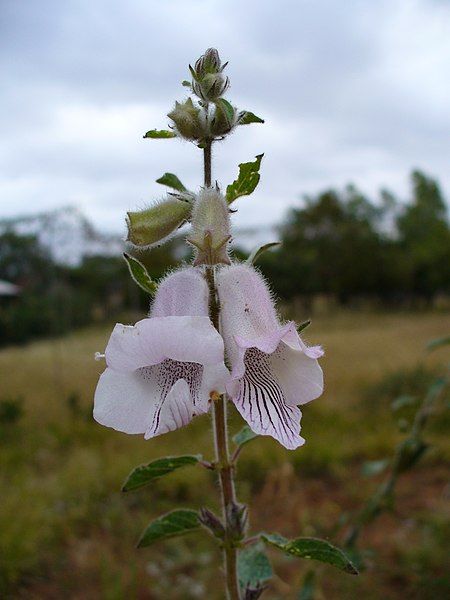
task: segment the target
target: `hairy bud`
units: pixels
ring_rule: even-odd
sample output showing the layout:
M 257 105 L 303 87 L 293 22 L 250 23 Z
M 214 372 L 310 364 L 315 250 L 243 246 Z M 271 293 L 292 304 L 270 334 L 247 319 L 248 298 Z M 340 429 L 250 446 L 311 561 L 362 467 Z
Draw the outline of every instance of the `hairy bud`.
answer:
M 189 140 L 198 140 L 204 138 L 205 134 L 205 126 L 200 109 L 194 105 L 191 98 L 189 98 L 183 103 L 176 102 L 174 108 L 167 116 L 173 121 L 175 129 L 179 136 Z
M 223 75 L 223 71 L 227 63 L 222 65 L 219 55 L 216 49 L 210 48 L 195 62 L 195 68 L 190 67 L 191 73 L 193 78 L 192 89 L 196 95 L 206 102 L 214 102 L 224 94 L 229 85 L 229 78 Z
M 225 535 L 225 529 L 222 523 L 218 517 L 211 511 L 208 508 L 202 507 L 199 512 L 199 521 L 216 537 L 220 539 L 224 539 Z
M 248 509 L 246 505 L 240 504 L 234 502 L 227 506 L 227 518 L 232 536 L 237 541 L 241 540 L 245 535 L 247 529 L 248 523 Z
M 192 214 L 192 231 L 187 241 L 196 248 L 196 254 L 194 266 L 204 264 L 209 265 L 220 264 L 230 264 L 230 260 L 228 256 L 228 243 L 231 238 L 230 229 L 230 219 L 228 206 L 224 197 L 217 189 L 208 188 L 201 191 L 195 201 Z
M 167 240 L 184 222 L 188 220 L 192 209 L 192 205 L 186 202 L 173 198 L 169 198 L 165 200 L 157 203 L 149 208 L 138 212 L 127 212 L 127 219 L 128 235 L 127 240 L 136 246 L 141 247 L 149 247 Z
M 221 60 L 218 51 L 214 48 L 209 48 L 195 63 L 195 72 L 198 77 L 202 77 L 209 73 L 217 73 L 223 70 L 223 66 L 221 69 Z
M 219 99 L 216 103 L 215 113 L 211 123 L 211 132 L 213 136 L 218 137 L 226 135 L 235 127 L 238 122 L 238 113 L 235 107 L 234 107 L 227 101 L 223 99 Z

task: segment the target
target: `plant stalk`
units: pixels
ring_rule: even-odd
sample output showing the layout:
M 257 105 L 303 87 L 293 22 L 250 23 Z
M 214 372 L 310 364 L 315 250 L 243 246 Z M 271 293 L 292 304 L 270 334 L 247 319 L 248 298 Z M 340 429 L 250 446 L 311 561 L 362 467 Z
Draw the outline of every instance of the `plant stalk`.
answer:
M 231 508 L 236 504 L 236 499 L 234 481 L 234 472 L 229 453 L 228 442 L 227 415 L 227 401 L 226 394 L 222 394 L 219 399 L 213 400 L 213 423 L 216 459 L 216 467 L 219 473 L 223 515 L 225 526 L 225 536 L 223 542 L 223 548 L 227 595 L 230 600 L 240 600 L 240 591 L 237 573 L 237 550 L 230 521 Z M 220 330 L 219 306 L 215 282 L 214 266 L 206 266 L 206 277 L 210 294 L 210 317 L 215 329 Z M 204 147 L 204 187 L 211 187 L 211 141 Z

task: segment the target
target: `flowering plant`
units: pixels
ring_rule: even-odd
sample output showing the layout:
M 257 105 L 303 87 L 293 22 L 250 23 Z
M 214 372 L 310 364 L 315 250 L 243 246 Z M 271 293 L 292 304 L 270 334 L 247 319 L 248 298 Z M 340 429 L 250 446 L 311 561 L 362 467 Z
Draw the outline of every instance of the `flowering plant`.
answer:
M 253 264 L 269 244 L 253 252 L 245 263 L 230 260 L 229 249 L 232 238 L 230 216 L 232 203 L 239 197 L 253 192 L 259 182 L 262 154 L 254 161 L 239 165 L 239 176 L 223 193 L 211 180 L 211 147 L 241 125 L 264 122 L 250 111 L 240 111 L 223 97 L 230 81 L 223 73 L 225 67 L 215 49 L 209 49 L 189 68 L 193 80 L 182 82 L 198 98 L 177 102 L 168 116 L 171 122 L 169 130 L 148 130 L 144 138 L 182 138 L 190 141 L 204 152 L 204 180 L 199 192 L 189 191 L 174 174 L 167 173 L 158 181 L 172 189 L 165 199 L 141 211 L 127 213 L 128 243 L 144 251 L 167 240 L 184 224 L 190 224 L 186 240 L 194 251 L 193 264 L 170 273 L 158 284 L 152 281 L 145 268 L 135 257 L 125 254 L 132 277 L 153 298 L 149 315 L 133 326 L 116 325 L 105 350 L 106 369 L 101 375 L 95 394 L 94 418 L 101 424 L 129 434 L 141 434 L 148 439 L 186 425 L 197 415 L 212 412 L 215 446 L 215 461 L 206 461 L 197 455 L 162 458 L 132 470 L 124 485 L 124 492 L 140 488 L 154 479 L 184 466 L 196 464 L 218 472 L 224 514 L 220 518 L 205 506 L 199 510 L 177 509 L 151 522 L 142 535 L 138 546 L 146 546 L 170 536 L 181 535 L 202 527 L 218 540 L 223 550 L 226 592 L 230 599 L 256 599 L 262 594 L 272 574 L 263 546 L 270 545 L 289 555 L 326 562 L 352 574 L 357 571 L 345 553 L 324 540 L 302 537 L 290 540 L 272 532 L 248 535 L 249 521 L 247 507 L 237 501 L 234 482 L 237 461 L 243 445 L 259 435 L 270 435 L 288 449 L 296 449 L 306 441 L 300 436 L 300 406 L 318 397 L 323 392 L 323 374 L 318 362 L 323 353 L 319 346 L 308 347 L 299 334 L 310 322 L 297 327 L 294 322 L 282 322 L 278 317 L 273 297 L 264 279 Z M 235 451 L 230 455 L 226 415 L 230 401 L 248 424 L 234 437 Z

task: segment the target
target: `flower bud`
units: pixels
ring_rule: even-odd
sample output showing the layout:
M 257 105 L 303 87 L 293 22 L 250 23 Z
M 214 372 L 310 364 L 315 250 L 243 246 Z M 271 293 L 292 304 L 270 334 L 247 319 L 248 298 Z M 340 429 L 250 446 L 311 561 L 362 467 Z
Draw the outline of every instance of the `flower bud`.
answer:
M 267 586 L 257 584 L 255 588 L 249 585 L 245 588 L 244 595 L 244 600 L 257 600 L 267 588 Z
M 236 125 L 238 121 L 238 113 L 235 107 L 234 107 L 227 101 L 223 99 L 219 99 L 215 106 L 216 106 L 214 116 L 211 122 L 211 132 L 213 136 L 218 137 L 223 136 L 230 132 Z
M 222 73 L 227 64 L 222 65 L 217 49 L 210 48 L 195 62 L 195 68 L 190 67 L 191 73 L 193 78 L 192 89 L 196 95 L 206 102 L 214 102 L 224 94 L 229 85 L 229 79 L 225 76 Z
M 213 73 L 205 75 L 200 81 L 193 81 L 192 88 L 195 94 L 205 101 L 208 102 L 214 102 L 223 95 L 229 86 L 229 78 L 221 73 L 211 74 Z
M 190 140 L 195 140 L 202 139 L 205 135 L 205 126 L 202 120 L 201 110 L 193 103 L 191 98 L 189 98 L 183 103 L 176 102 L 173 110 L 167 115 L 174 123 L 175 128 L 180 137 Z
M 241 540 L 245 535 L 248 525 L 248 509 L 245 505 L 233 502 L 227 506 L 227 518 L 230 532 L 233 539 L 237 541 Z
M 216 73 L 221 71 L 221 60 L 218 51 L 214 48 L 209 48 L 195 63 L 195 72 L 197 76 L 201 78 L 208 73 Z
M 127 240 L 136 246 L 143 247 L 149 247 L 167 240 L 183 223 L 189 219 L 191 208 L 191 204 L 174 198 L 167 198 L 166 200 L 156 203 L 148 209 L 137 212 L 127 212 L 127 219 L 128 235 Z
M 230 260 L 228 256 L 228 243 L 231 238 L 230 229 L 230 219 L 228 206 L 224 197 L 218 190 L 211 188 L 207 188 L 202 190 L 197 197 L 193 207 L 192 218 L 192 231 L 187 241 L 196 248 L 195 266 L 203 264 L 212 265 L 221 263 L 224 264 L 230 264 Z
M 224 539 L 225 535 L 225 529 L 222 523 L 218 517 L 211 511 L 208 508 L 202 507 L 199 512 L 199 521 L 216 537 L 220 539 Z

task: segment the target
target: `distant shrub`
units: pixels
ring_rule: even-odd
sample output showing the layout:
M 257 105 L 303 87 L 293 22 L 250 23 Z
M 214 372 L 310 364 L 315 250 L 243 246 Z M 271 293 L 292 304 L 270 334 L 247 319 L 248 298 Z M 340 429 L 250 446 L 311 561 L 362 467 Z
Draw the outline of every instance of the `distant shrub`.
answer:
M 23 415 L 23 399 L 20 397 L 15 397 L 13 398 L 8 398 L 0 399 L 0 425 L 13 425 L 17 423 Z

